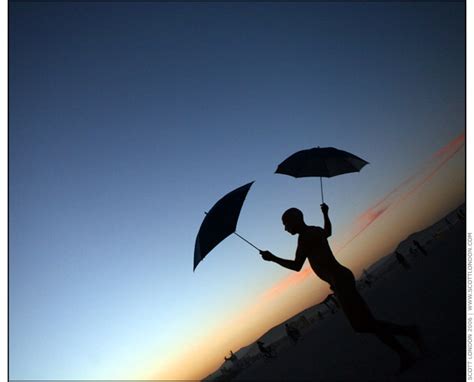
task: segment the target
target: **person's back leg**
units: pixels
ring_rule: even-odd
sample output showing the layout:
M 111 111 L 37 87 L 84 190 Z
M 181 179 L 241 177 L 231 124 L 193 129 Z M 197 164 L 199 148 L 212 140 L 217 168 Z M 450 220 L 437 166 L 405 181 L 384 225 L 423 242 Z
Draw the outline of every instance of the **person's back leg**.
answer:
M 400 363 L 400 373 L 413 364 L 414 358 L 408 350 L 399 342 L 395 336 L 395 332 L 399 333 L 403 335 L 408 335 L 409 331 L 408 327 L 401 326 L 381 321 L 376 320 L 365 301 L 356 289 L 355 282 L 348 278 L 348 279 L 338 283 L 334 288 L 341 307 L 354 330 L 359 333 L 372 333 L 384 344 L 396 352 L 399 357 Z

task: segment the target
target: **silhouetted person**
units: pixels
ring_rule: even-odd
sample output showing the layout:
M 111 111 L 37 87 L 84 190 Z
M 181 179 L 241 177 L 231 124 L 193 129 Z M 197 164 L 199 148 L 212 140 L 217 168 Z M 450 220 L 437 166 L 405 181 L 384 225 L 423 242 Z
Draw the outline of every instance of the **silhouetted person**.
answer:
M 298 243 L 294 261 L 278 257 L 267 251 L 261 251 L 262 258 L 267 261 L 272 261 L 291 270 L 300 271 L 307 258 L 316 275 L 331 286 L 334 291 L 340 305 L 355 332 L 373 333 L 381 341 L 397 353 L 400 360 L 400 372 L 409 367 L 415 361 L 412 356 L 401 344 L 394 335 L 399 335 L 408 337 L 414 341 L 421 350 L 422 341 L 417 325 L 403 326 L 375 319 L 368 306 L 357 290 L 354 276 L 352 272 L 337 261 L 331 250 L 327 239 L 332 233 L 332 228 L 328 213 L 329 207 L 322 203 L 321 208 L 324 218 L 324 228 L 313 226 L 308 226 L 304 221 L 303 214 L 299 209 L 293 208 L 288 209 L 282 216 L 282 221 L 286 231 L 293 235 L 298 234 Z
M 331 299 L 330 298 L 331 295 L 328 295 L 324 301 L 323 302 L 323 303 L 331 313 L 332 314 L 336 313 L 335 312 L 334 308 L 330 303 Z
M 225 361 L 230 361 L 234 363 L 238 360 L 237 356 L 234 354 L 232 350 L 230 352 L 230 356 L 228 359 L 226 356 L 224 357 Z
M 299 339 L 301 335 L 299 330 L 296 328 L 292 326 L 290 326 L 287 322 L 285 325 L 285 329 L 288 336 L 292 341 L 295 345 Z
M 410 268 L 410 266 L 408 262 L 402 254 L 397 251 L 394 253 L 396 254 L 396 258 L 399 263 L 404 269 L 409 270 Z
M 337 299 L 334 294 L 332 294 L 328 296 L 329 301 L 333 302 L 334 305 L 338 308 L 340 307 Z
M 364 268 L 363 273 L 366 279 L 370 280 L 368 281 L 373 281 L 373 277 L 372 274 L 371 274 L 365 269 Z
M 275 356 L 270 347 L 268 347 L 264 346 L 264 342 L 262 341 L 257 341 L 258 347 L 261 353 L 267 358 L 274 358 Z
M 331 313 L 331 314 L 335 314 L 335 310 L 333 306 L 329 305 L 328 302 L 323 303 L 325 304 L 328 309 Z
M 425 255 L 425 256 L 428 255 L 427 251 L 425 250 L 417 240 L 413 240 L 413 244 L 417 247 L 417 249 Z
M 364 278 L 363 280 L 364 284 L 368 286 L 370 288 L 372 286 L 374 279 L 372 275 L 365 269 L 364 268 L 363 273 Z
M 447 218 L 444 219 L 450 231 L 452 229 L 453 225 L 449 219 Z

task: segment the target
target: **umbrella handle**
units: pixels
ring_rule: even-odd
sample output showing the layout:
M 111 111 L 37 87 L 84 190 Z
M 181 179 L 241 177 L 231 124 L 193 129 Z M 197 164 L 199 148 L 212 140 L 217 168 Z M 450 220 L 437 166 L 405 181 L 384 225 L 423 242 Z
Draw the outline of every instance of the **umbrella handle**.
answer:
M 253 244 L 240 235 L 235 232 L 233 232 L 234 234 L 250 245 L 256 249 L 260 252 L 262 251 Z
M 322 203 L 324 203 L 323 188 L 322 177 L 320 177 L 320 183 L 321 191 Z

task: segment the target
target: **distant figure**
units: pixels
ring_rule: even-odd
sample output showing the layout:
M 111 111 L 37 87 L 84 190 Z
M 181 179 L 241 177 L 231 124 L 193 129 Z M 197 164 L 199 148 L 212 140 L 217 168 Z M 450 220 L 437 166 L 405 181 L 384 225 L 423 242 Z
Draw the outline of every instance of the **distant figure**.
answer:
M 225 361 L 230 361 L 234 363 L 238 361 L 238 359 L 236 355 L 234 354 L 232 350 L 230 352 L 230 357 L 227 358 L 226 356 L 224 357 Z
M 229 376 L 233 373 L 232 369 L 231 368 L 221 367 L 221 371 L 222 375 Z
M 369 273 L 365 268 L 363 271 L 363 274 L 368 281 L 369 279 L 372 283 L 373 280 L 373 277 L 371 273 Z
M 444 219 L 450 231 L 453 227 L 453 224 L 451 222 L 448 218 L 446 218 Z
M 331 313 L 332 314 L 336 313 L 335 312 L 334 306 L 331 304 L 329 303 L 335 301 L 335 299 L 331 298 L 334 296 L 331 294 L 329 294 L 322 303 L 324 304 Z
M 295 345 L 298 341 L 301 335 L 300 331 L 296 328 L 286 323 L 285 325 L 285 329 L 288 336 Z
M 458 219 L 464 222 L 465 220 L 465 215 L 463 211 L 461 210 L 463 209 L 459 209 L 457 212 Z
M 409 270 L 410 268 L 410 266 L 408 262 L 402 254 L 397 251 L 394 253 L 396 254 L 396 258 L 398 262 L 405 270 Z
M 273 358 L 276 356 L 274 352 L 269 345 L 268 347 L 264 346 L 264 341 L 257 341 L 257 344 L 260 351 L 266 358 Z
M 326 305 L 328 309 L 331 313 L 331 314 L 335 314 L 336 312 L 333 306 L 329 305 L 327 302 L 323 303 Z
M 294 261 L 278 257 L 267 251 L 261 251 L 262 258 L 267 261 L 271 261 L 291 270 L 300 271 L 307 258 L 313 270 L 318 277 L 329 284 L 337 297 L 339 304 L 342 308 L 353 329 L 357 332 L 373 333 L 379 340 L 398 354 L 400 362 L 399 372 L 402 372 L 414 363 L 414 358 L 396 338 L 396 335 L 406 336 L 415 342 L 421 350 L 422 344 L 421 337 L 417 326 L 403 326 L 375 319 L 367 304 L 357 290 L 354 276 L 352 272 L 337 261 L 331 250 L 327 238 L 332 234 L 332 228 L 328 213 L 329 208 L 324 202 L 321 206 L 324 219 L 324 228 L 313 226 L 308 226 L 304 221 L 303 214 L 299 209 L 293 208 L 288 209 L 282 216 L 282 221 L 286 231 L 293 235 L 298 234 L 298 243 Z
M 428 255 L 427 251 L 425 250 L 417 240 L 413 240 L 413 244 L 417 247 L 417 249 L 421 252 L 426 256 Z
M 332 294 L 328 296 L 328 299 L 333 302 L 334 305 L 338 308 L 340 307 L 337 299 L 335 296 L 335 294 Z
M 374 279 L 374 277 L 365 269 L 364 268 L 363 273 L 364 278 L 363 280 L 364 284 L 370 288 L 372 286 Z

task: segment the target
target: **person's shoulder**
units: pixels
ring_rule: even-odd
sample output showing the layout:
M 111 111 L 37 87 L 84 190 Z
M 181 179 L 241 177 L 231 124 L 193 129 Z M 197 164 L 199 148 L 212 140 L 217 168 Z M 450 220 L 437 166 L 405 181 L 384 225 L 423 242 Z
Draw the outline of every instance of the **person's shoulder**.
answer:
M 324 230 L 322 227 L 316 226 L 310 226 L 310 233 L 313 235 L 319 235 L 323 234 Z
M 308 229 L 304 232 L 302 234 L 301 233 L 299 238 L 302 240 L 307 240 L 311 239 L 318 238 L 322 235 L 324 231 L 323 228 L 316 226 L 308 226 Z

